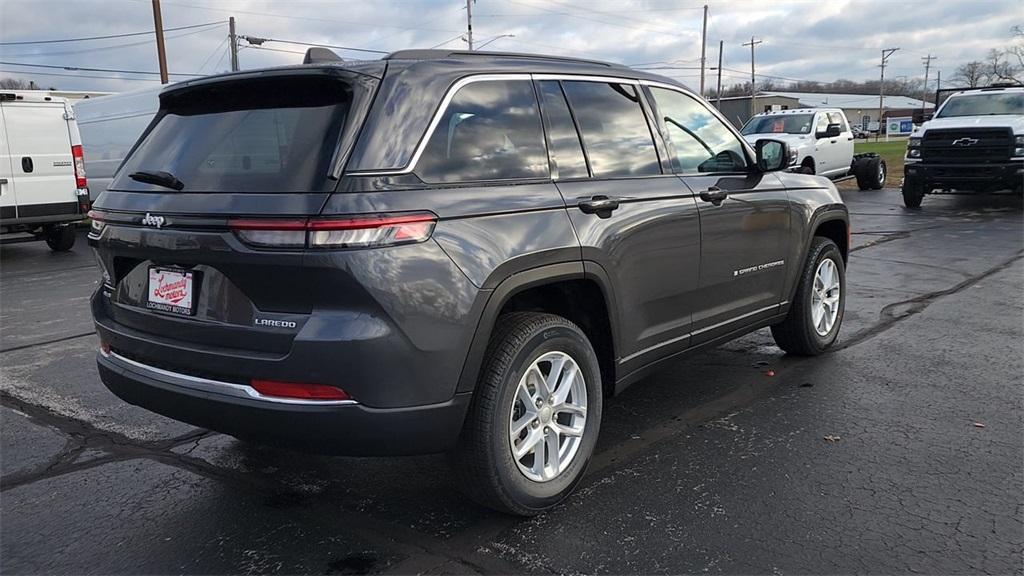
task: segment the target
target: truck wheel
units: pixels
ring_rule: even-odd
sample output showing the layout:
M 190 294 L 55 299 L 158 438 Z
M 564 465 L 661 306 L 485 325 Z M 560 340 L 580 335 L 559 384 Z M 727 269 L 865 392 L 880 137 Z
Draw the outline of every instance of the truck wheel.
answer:
M 859 190 L 866 190 L 870 189 L 870 183 L 867 174 L 867 170 L 868 158 L 859 158 L 854 161 L 852 171 L 856 179 L 857 185 Z
M 45 239 L 47 244 L 51 250 L 59 252 L 67 251 L 71 249 L 75 243 L 76 237 L 75 229 L 69 225 L 59 225 L 51 228 L 45 232 Z
M 887 171 L 887 167 L 885 161 L 880 157 L 873 157 L 868 159 L 865 170 L 868 185 L 870 190 L 881 190 L 885 186 Z
M 815 163 L 813 158 L 806 158 L 802 163 L 798 171 L 803 174 L 814 175 L 815 173 Z
M 773 338 L 779 347 L 789 354 L 812 356 L 820 354 L 832 345 L 836 339 L 843 319 L 845 307 L 845 265 L 839 249 L 831 239 L 814 236 L 801 274 L 795 296 L 787 316 L 782 322 L 771 327 Z
M 458 480 L 467 495 L 480 504 L 507 513 L 526 516 L 538 514 L 554 506 L 567 497 L 580 480 L 590 460 L 599 431 L 602 405 L 602 387 L 598 359 L 588 339 L 576 325 L 559 316 L 541 313 L 513 313 L 500 316 L 488 347 L 480 375 L 454 456 Z
M 920 208 L 924 195 L 924 188 L 921 184 L 911 183 L 905 180 L 902 189 L 902 194 L 905 207 L 909 209 L 916 209 Z

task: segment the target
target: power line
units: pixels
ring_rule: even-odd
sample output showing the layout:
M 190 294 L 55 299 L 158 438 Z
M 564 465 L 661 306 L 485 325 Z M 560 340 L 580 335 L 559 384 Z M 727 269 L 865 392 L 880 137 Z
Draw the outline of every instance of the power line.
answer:
M 117 69 L 97 68 L 90 68 L 74 66 L 64 66 L 22 63 L 0 61 L 0 65 L 30 67 L 35 68 L 58 69 L 73 71 L 79 70 L 82 71 L 105 72 L 133 74 L 159 75 L 161 73 L 156 71 L 138 71 Z M 180 73 L 172 73 L 169 75 L 195 77 L 202 76 L 202 74 Z
M 159 79 L 153 78 L 140 78 L 96 75 L 76 74 L 69 74 L 27 71 L 5 70 L 0 69 L 0 73 L 20 75 L 47 76 L 77 78 L 100 79 L 106 79 L 132 81 L 140 81 L 159 82 Z
M 254 45 L 259 45 L 265 42 L 278 42 L 306 46 L 331 48 L 352 51 L 382 54 L 388 54 L 388 51 L 349 47 L 343 46 L 295 41 L 279 39 L 240 35 L 239 37 Z
M 241 46 L 238 50 L 250 49 L 254 49 L 261 50 L 295 54 L 303 55 L 306 53 L 302 51 L 289 50 L 273 48 L 260 46 L 257 45 Z
M 152 29 L 144 32 L 128 33 L 112 35 L 75 38 L 31 41 L 0 42 L 0 45 L 20 45 L 60 43 L 119 38 L 154 34 Z M 199 24 L 165 29 L 165 31 L 173 31 L 218 25 L 222 25 L 226 21 L 219 21 L 202 24 Z
M 132 47 L 152 44 L 156 39 L 151 39 L 145 41 L 133 42 L 100 47 L 79 49 L 75 50 L 64 50 L 53 52 L 32 52 L 10 53 L 4 52 L 3 57 L 46 57 L 77 54 L 91 53 L 112 50 L 122 49 Z M 211 30 L 194 30 L 192 31 L 166 37 L 169 40 L 206 32 Z

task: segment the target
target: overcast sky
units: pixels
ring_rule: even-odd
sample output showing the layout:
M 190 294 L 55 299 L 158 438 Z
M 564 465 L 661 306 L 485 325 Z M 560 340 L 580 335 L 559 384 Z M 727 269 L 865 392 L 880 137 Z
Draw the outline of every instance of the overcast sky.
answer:
M 877 78 L 881 48 L 901 47 L 890 60 L 886 76 L 923 76 L 923 55 L 939 56 L 932 64 L 948 79 L 960 63 L 982 58 L 989 49 L 1008 45 L 1011 25 L 1024 23 L 1024 9 L 1018 0 L 709 0 L 707 66 L 717 65 L 719 39 L 725 41 L 723 85 L 749 79 L 750 51 L 741 45 L 753 36 L 764 42 L 757 46 L 757 73 L 783 78 L 820 80 Z M 466 21 L 465 0 L 324 0 L 320 1 L 266 0 L 162 0 L 164 27 L 171 28 L 222 21 L 217 25 L 166 32 L 168 60 L 171 74 L 207 74 L 227 70 L 227 18 L 236 17 L 238 34 L 384 51 L 438 46 L 462 50 Z M 657 71 L 696 87 L 699 75 L 702 0 L 480 0 L 473 5 L 475 42 L 478 46 L 503 34 L 485 48 L 489 50 L 535 52 L 602 59 L 633 65 L 677 67 Z M 121 91 L 153 85 L 157 75 L 25 67 L 18 64 L 156 72 L 158 66 L 152 34 L 91 41 L 39 44 L 9 44 L 15 42 L 99 36 L 152 31 L 151 0 L 0 0 L 0 77 L 17 77 L 64 89 Z M 299 63 L 305 46 L 270 41 L 262 46 L 279 51 L 245 47 L 239 54 L 242 69 Z M 344 58 L 378 58 L 378 53 L 337 50 Z M 708 72 L 708 86 L 714 86 L 714 72 Z

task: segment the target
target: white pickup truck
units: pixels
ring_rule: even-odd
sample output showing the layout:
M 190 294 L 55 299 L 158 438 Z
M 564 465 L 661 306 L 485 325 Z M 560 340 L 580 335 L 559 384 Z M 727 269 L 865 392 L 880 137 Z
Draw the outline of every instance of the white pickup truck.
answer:
M 1007 190 L 1022 194 L 1024 186 L 1024 86 L 994 86 L 960 91 L 949 96 L 929 121 L 923 123 L 908 139 L 902 190 L 905 207 L 918 208 L 925 194 L 944 193 L 983 193 Z
M 863 190 L 878 190 L 884 186 L 886 175 L 885 161 L 875 154 L 854 154 L 854 136 L 844 112 L 837 108 L 807 108 L 766 112 L 753 116 L 743 127 L 741 132 L 752 145 L 758 140 L 767 138 L 785 141 L 796 154 L 793 170 L 823 176 L 835 180 L 851 176 L 856 177 L 859 188 Z

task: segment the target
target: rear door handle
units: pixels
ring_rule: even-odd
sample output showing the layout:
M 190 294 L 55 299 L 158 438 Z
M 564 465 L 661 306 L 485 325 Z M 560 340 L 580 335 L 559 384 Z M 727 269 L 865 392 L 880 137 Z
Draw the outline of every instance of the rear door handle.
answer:
M 583 212 L 589 214 L 596 214 L 602 218 L 606 218 L 610 216 L 612 211 L 616 210 L 620 204 L 620 199 L 601 195 L 597 195 L 587 199 L 583 199 L 578 202 L 578 208 Z
M 728 196 L 728 192 L 715 186 L 711 186 L 707 190 L 700 192 L 699 197 L 704 201 L 709 202 L 718 207 Z

